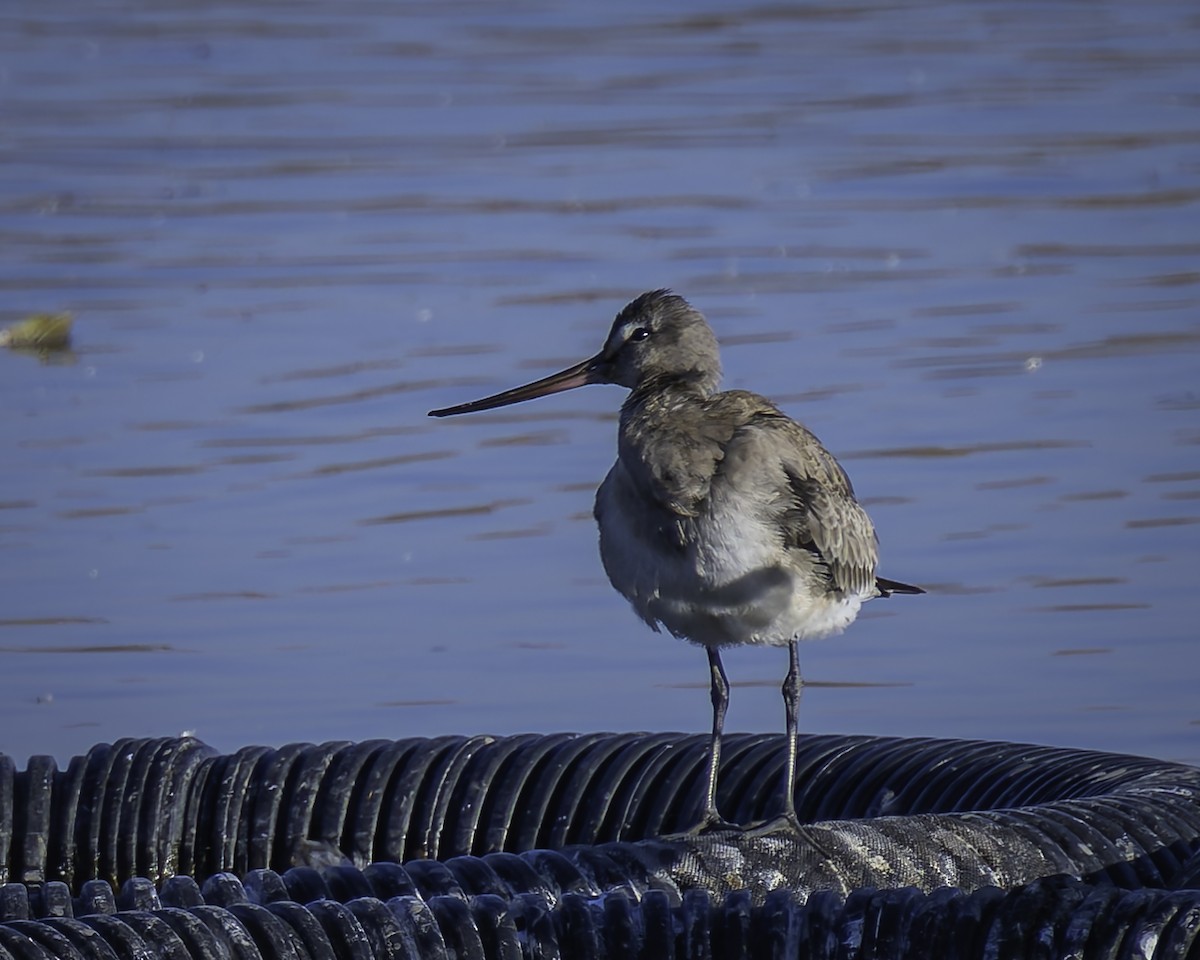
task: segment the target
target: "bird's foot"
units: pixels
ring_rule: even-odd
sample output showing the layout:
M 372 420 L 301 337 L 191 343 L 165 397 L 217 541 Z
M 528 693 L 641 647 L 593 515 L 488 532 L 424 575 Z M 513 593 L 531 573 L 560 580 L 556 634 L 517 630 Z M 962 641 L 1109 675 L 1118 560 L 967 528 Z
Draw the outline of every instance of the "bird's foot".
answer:
M 776 834 L 789 834 L 794 835 L 806 832 L 795 813 L 791 812 L 779 815 L 771 819 L 746 825 L 743 831 L 746 836 L 754 838 L 764 837 Z
M 755 839 L 779 836 L 797 838 L 817 852 L 825 860 L 835 860 L 834 854 L 821 843 L 817 835 L 818 831 L 814 831 L 811 826 L 800 822 L 793 810 L 770 819 L 747 825 L 743 832 L 746 837 Z
M 694 826 L 682 832 L 679 836 L 688 837 L 697 837 L 714 833 L 727 832 L 741 832 L 742 826 L 726 820 L 715 810 L 709 812 Z

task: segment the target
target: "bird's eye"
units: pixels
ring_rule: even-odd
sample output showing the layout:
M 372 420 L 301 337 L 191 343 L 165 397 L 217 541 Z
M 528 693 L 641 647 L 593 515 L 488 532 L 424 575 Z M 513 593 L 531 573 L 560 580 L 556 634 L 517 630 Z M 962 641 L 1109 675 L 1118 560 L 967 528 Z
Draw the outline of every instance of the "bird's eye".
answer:
M 630 342 L 640 342 L 644 341 L 650 337 L 651 333 L 650 329 L 646 327 L 638 327 L 633 330 L 628 338 Z

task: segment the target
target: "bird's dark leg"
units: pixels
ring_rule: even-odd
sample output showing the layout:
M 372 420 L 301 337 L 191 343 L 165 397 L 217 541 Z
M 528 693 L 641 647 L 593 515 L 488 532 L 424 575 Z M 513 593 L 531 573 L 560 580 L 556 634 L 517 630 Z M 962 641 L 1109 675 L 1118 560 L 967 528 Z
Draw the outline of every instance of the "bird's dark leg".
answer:
M 708 773 L 703 818 L 699 826 L 699 830 L 726 826 L 718 811 L 716 800 L 723 728 L 729 697 L 729 685 L 718 650 L 714 647 L 706 647 L 709 662 L 711 682 L 711 698 L 713 710 L 712 729 L 710 743 Z
M 749 837 L 766 836 L 782 833 L 798 836 L 814 851 L 826 860 L 834 860 L 834 855 L 821 840 L 821 830 L 801 825 L 796 812 L 794 794 L 797 756 L 798 708 L 804 684 L 799 668 L 797 640 L 792 640 L 789 646 L 789 669 L 781 688 L 785 704 L 787 749 L 783 788 L 783 812 L 772 819 L 747 828 L 746 833 Z
M 799 669 L 798 652 L 798 643 L 794 638 L 789 645 L 789 669 L 782 686 L 782 692 L 785 708 L 787 745 L 786 762 L 783 787 L 783 816 L 793 824 L 798 824 L 794 798 L 796 761 L 797 756 L 798 711 L 804 683 Z

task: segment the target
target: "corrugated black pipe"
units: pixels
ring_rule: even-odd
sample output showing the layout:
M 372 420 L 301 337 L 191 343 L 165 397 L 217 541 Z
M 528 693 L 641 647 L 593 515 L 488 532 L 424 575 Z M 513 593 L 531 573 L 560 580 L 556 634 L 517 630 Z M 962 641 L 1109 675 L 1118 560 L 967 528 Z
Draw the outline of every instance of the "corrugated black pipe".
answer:
M 805 834 L 726 831 L 693 838 L 670 835 L 690 824 L 704 766 L 706 737 L 671 735 L 559 735 L 250 747 L 222 757 L 195 739 L 129 740 L 98 746 L 59 771 L 52 759 L 34 756 L 22 772 L 0 754 L 0 958 L 53 956 L 658 957 L 1183 956 L 1200 947 L 1200 769 L 1132 757 L 1014 744 L 856 737 L 804 737 L 800 744 L 796 799 Z M 721 809 L 742 823 L 767 817 L 784 758 L 780 737 L 729 735 L 722 772 Z

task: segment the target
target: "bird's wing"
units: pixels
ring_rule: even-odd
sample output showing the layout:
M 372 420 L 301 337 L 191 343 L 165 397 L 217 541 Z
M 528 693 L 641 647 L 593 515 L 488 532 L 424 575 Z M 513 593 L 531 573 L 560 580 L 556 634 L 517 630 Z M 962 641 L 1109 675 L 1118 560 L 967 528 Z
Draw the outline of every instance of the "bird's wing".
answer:
M 740 462 L 758 489 L 750 493 L 771 512 L 773 521 L 781 530 L 785 546 L 810 552 L 818 567 L 826 570 L 832 587 L 840 592 L 870 596 L 876 593 L 877 538 L 871 520 L 855 498 L 851 482 L 839 464 L 812 433 L 764 400 L 726 447 L 724 468 L 735 469 Z

